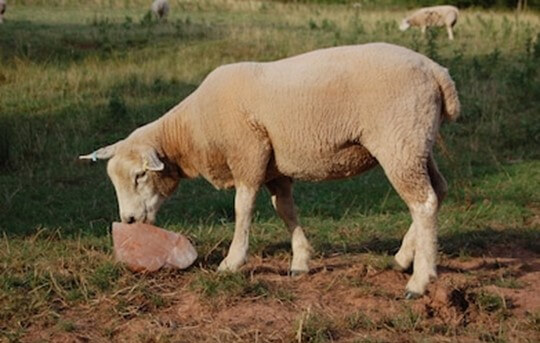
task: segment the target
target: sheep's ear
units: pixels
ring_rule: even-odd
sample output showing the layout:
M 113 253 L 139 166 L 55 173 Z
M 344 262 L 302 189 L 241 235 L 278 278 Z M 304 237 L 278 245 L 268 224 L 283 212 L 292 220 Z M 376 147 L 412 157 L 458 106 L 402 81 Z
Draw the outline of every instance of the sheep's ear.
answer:
M 88 160 L 97 161 L 98 159 L 103 160 L 105 159 L 109 159 L 114 156 L 115 153 L 120 142 L 121 141 L 118 142 L 113 144 L 99 149 L 90 154 L 86 155 L 81 155 L 80 154 L 79 159 L 84 160 Z
M 163 163 L 159 158 L 155 149 L 152 148 L 143 153 L 142 159 L 143 157 L 143 167 L 145 170 L 156 171 L 161 171 L 165 168 Z

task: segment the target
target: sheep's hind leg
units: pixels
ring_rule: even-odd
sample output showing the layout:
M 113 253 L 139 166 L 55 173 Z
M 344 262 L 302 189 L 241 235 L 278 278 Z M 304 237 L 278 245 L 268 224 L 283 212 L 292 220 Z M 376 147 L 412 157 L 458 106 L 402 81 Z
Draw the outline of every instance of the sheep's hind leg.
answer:
M 293 256 L 290 269 L 293 275 L 308 272 L 309 268 L 308 264 L 311 256 L 312 249 L 306 237 L 302 228 L 298 223 L 297 216 L 292 195 L 292 182 L 290 178 L 286 177 L 282 177 L 271 181 L 266 184 L 271 194 L 272 205 L 285 224 L 292 233 L 292 246 Z
M 437 236 L 437 218 L 438 204 L 437 197 L 434 191 L 431 187 L 427 187 L 426 190 L 427 195 L 424 201 L 419 201 L 413 202 L 410 206 L 415 228 L 415 252 L 413 266 L 413 273 L 406 287 L 407 292 L 406 297 L 413 298 L 423 294 L 427 286 L 431 280 L 436 278 Z
M 401 247 L 395 257 L 396 268 L 403 271 L 409 268 L 414 258 L 415 234 L 415 228 L 414 223 L 412 223 L 404 238 Z M 448 188 L 447 186 L 447 182 L 439 171 L 436 163 L 432 155 L 430 155 L 427 162 L 427 168 L 431 184 L 436 194 L 438 207 L 441 205 L 447 193 Z
M 387 159 L 377 156 L 390 181 L 398 193 L 407 204 L 410 210 L 413 221 L 411 227 L 404 240 L 404 250 L 397 256 L 402 256 L 405 261 L 414 255 L 413 268 L 413 273 L 406 287 L 406 298 L 414 298 L 423 294 L 431 279 L 436 278 L 436 263 L 437 247 L 436 240 L 437 226 L 438 196 L 432 185 L 429 174 L 429 159 L 419 158 L 412 160 L 395 160 L 395 154 Z M 407 154 L 412 157 L 416 154 Z
M 219 271 L 235 271 L 246 262 L 249 243 L 249 233 L 256 196 L 258 189 L 257 187 L 251 187 L 244 185 L 238 185 L 236 190 L 235 201 L 235 230 L 233 240 L 230 246 L 227 257 L 222 261 L 218 268 Z
M 438 207 L 440 207 L 448 191 L 447 182 L 438 169 L 437 165 L 432 155 L 430 155 L 427 163 L 428 171 L 431 183 L 434 190 L 437 196 Z
M 414 258 L 415 234 L 415 227 L 413 222 L 405 235 L 399 250 L 396 254 L 394 258 L 396 269 L 403 271 L 407 270 L 411 265 Z
M 454 40 L 453 30 L 451 26 L 447 26 L 446 28 L 447 28 L 448 37 L 450 40 Z

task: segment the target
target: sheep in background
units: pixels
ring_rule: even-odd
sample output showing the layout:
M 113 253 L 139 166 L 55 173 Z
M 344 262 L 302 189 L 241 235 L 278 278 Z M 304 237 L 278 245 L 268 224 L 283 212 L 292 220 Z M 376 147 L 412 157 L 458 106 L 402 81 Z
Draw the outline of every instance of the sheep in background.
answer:
M 3 23 L 3 17 L 6 10 L 7 4 L 6 5 L 6 0 L 0 0 L 0 24 Z
M 167 0 L 156 0 L 152 3 L 151 8 L 151 10 L 154 14 L 159 20 L 165 20 L 168 14 L 169 10 L 169 4 Z
M 457 8 L 453 6 L 446 5 L 442 6 L 436 6 L 423 8 L 410 15 L 402 21 L 399 27 L 401 31 L 405 31 L 411 26 L 420 27 L 424 35 L 427 27 L 436 26 L 446 26 L 448 36 L 450 40 L 454 40 L 453 31 L 453 27 L 457 21 L 459 12 Z

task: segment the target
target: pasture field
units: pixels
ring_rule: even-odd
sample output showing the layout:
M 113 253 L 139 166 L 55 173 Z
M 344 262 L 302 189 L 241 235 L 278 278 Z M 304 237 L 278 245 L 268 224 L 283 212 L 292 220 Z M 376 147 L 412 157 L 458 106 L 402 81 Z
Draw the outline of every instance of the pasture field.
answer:
M 540 14 L 464 9 L 450 43 L 444 30 L 430 30 L 424 38 L 418 30 L 398 31 L 398 21 L 407 13 L 406 9 L 231 0 L 172 1 L 169 21 L 157 24 L 147 13 L 149 0 L 12 1 L 0 30 L 0 289 L 0 341 L 131 342 L 477 342 L 540 342 Z M 113 261 L 110 223 L 118 219 L 115 194 L 102 163 L 78 163 L 77 156 L 118 140 L 139 126 L 158 117 L 191 93 L 211 70 L 222 64 L 245 60 L 268 61 L 323 47 L 381 41 L 403 45 L 425 54 L 448 68 L 460 92 L 463 113 L 457 122 L 444 124 L 436 151 L 438 163 L 451 188 L 439 215 L 439 279 L 430 286 L 428 294 L 413 302 L 402 299 L 408 275 L 393 270 L 391 261 L 410 222 L 409 211 L 388 183 L 380 167 L 353 179 L 320 183 L 296 183 L 295 196 L 302 223 L 315 250 L 312 273 L 293 278 L 286 274 L 291 252 L 289 234 L 273 212 L 266 190 L 260 192 L 252 231 L 249 263 L 237 274 L 219 274 L 214 271 L 227 250 L 234 229 L 233 191 L 216 191 L 204 180 L 184 181 L 158 214 L 157 225 L 190 236 L 197 248 L 200 258 L 186 271 L 165 270 L 149 275 L 134 274 Z

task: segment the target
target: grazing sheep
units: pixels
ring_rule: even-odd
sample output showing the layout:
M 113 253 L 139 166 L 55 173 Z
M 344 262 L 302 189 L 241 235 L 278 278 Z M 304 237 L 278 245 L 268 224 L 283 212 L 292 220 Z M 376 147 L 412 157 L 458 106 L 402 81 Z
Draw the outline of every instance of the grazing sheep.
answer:
M 455 86 L 446 69 L 424 56 L 402 47 L 383 43 L 323 49 L 273 62 L 262 63 L 248 62 L 225 65 L 214 70 L 194 92 L 162 117 L 134 131 L 126 138 L 80 158 L 85 159 L 109 159 L 107 170 L 116 190 L 121 218 L 124 222 L 153 222 L 159 207 L 175 190 L 180 180 L 202 176 L 219 189 L 235 187 L 235 232 L 228 254 L 218 269 L 236 271 L 247 259 L 249 230 L 257 192 L 265 185 L 270 192 L 273 206 L 292 234 L 293 257 L 290 269 L 294 272 L 307 272 L 311 249 L 297 218 L 292 195 L 293 179 L 316 181 L 352 177 L 380 164 L 396 190 L 409 207 L 413 221 L 396 256 L 397 265 L 406 270 L 414 260 L 414 272 L 407 286 L 407 298 L 423 294 L 430 279 L 436 276 L 436 252 L 437 212 L 446 193 L 446 182 L 439 172 L 432 154 L 432 147 L 443 119 L 457 119 L 460 106 Z
M 0 24 L 3 23 L 3 17 L 7 7 L 6 0 L 0 0 Z
M 151 8 L 151 10 L 154 14 L 159 20 L 165 20 L 168 14 L 169 10 L 169 4 L 167 0 L 156 0 L 152 3 Z
M 411 26 L 420 27 L 423 34 L 425 33 L 427 27 L 436 26 L 445 26 L 450 40 L 454 40 L 453 27 L 457 21 L 459 12 L 457 8 L 453 6 L 446 5 L 444 6 L 434 6 L 420 9 L 409 16 L 402 21 L 399 27 L 401 31 L 405 31 Z

